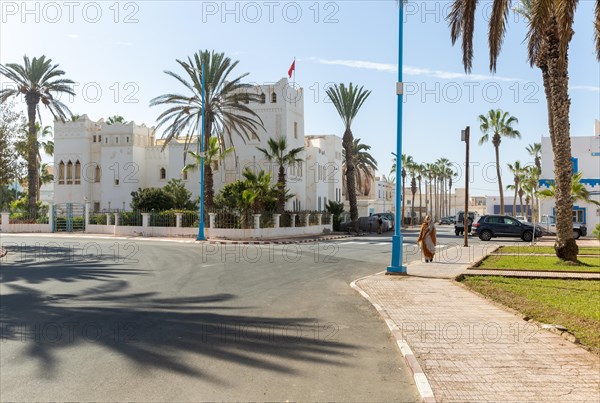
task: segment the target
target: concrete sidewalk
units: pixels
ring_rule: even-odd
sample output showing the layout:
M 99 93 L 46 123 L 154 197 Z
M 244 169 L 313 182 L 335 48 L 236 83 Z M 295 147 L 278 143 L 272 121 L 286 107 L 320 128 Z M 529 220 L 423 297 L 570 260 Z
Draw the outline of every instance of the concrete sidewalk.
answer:
M 468 266 L 491 251 L 489 247 L 477 245 L 458 252 L 459 246 L 437 254 L 435 263 L 416 262 L 408 266 L 408 276 L 386 276 L 382 273 L 357 280 L 351 285 L 373 304 L 386 321 L 411 369 L 424 401 L 594 401 L 600 401 L 600 358 L 554 333 L 547 331 L 515 314 L 471 292 L 450 279 L 464 272 Z

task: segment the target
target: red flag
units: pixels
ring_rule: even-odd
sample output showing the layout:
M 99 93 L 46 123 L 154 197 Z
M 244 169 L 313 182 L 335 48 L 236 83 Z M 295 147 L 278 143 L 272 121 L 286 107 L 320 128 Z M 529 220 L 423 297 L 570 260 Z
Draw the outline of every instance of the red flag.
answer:
M 290 79 L 292 76 L 293 71 L 295 71 L 295 60 L 294 60 L 288 71 L 288 75 Z

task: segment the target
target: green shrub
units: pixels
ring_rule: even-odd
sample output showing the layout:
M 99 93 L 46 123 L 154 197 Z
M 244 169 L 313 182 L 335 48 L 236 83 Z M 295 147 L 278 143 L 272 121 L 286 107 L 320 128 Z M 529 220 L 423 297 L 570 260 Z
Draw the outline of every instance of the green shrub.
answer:
M 596 224 L 596 226 L 592 233 L 594 237 L 600 240 L 600 223 L 598 224 Z
M 136 211 L 137 212 L 124 212 L 120 214 L 120 218 L 119 225 L 122 226 L 142 226 L 143 224 L 143 218 L 141 213 Z

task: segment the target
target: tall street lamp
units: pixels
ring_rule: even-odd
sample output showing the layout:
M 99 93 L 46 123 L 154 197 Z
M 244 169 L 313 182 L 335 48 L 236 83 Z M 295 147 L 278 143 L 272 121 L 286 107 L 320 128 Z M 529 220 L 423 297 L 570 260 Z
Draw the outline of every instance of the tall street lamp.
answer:
M 205 101 L 205 81 L 204 64 L 202 64 L 201 69 L 201 95 L 202 99 L 201 116 L 201 137 L 200 146 L 201 148 L 199 153 L 200 157 L 200 195 L 199 218 L 199 228 L 197 238 L 198 241 L 202 241 L 206 240 L 204 233 L 204 160 L 205 156 L 204 137 Z
M 466 142 L 466 151 L 465 172 L 466 170 L 465 179 L 465 202 L 463 222 L 464 227 L 464 247 L 468 247 L 468 237 L 469 229 L 468 225 L 469 219 L 469 213 L 468 209 L 469 205 L 469 154 L 470 132 L 470 127 L 467 125 L 466 129 L 461 131 L 461 140 Z
M 396 178 L 400 178 L 402 170 L 402 118 L 403 96 L 403 74 L 402 70 L 403 62 L 403 10 L 404 0 L 399 0 L 399 34 L 398 67 L 398 81 L 396 86 L 397 100 L 397 127 L 396 168 Z M 403 244 L 401 229 L 401 203 L 403 189 L 397 180 L 396 187 L 396 200 L 395 229 L 395 233 L 392 238 L 392 254 L 391 265 L 387 267 L 386 274 L 393 275 L 407 275 L 406 266 L 402 266 Z

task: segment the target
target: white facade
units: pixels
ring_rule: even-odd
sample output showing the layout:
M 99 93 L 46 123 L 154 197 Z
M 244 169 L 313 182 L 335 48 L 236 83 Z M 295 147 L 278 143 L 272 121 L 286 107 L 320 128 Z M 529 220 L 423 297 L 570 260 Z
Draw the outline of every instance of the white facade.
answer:
M 600 122 L 596 121 L 595 126 L 596 136 L 587 136 L 571 137 L 571 148 L 574 172 L 583 172 L 583 177 L 581 181 L 591 193 L 591 198 L 596 201 L 600 202 Z M 600 206 L 590 203 L 583 203 L 578 201 L 574 203 L 573 212 L 573 221 L 585 224 L 591 233 L 596 224 L 600 223 Z M 554 156 L 550 139 L 549 137 L 542 137 L 542 146 L 541 159 L 542 171 L 540 179 L 540 189 L 546 188 L 551 184 L 554 179 Z M 555 215 L 555 199 L 541 199 L 541 206 L 540 210 L 542 215 Z
M 306 179 L 306 210 L 324 210 L 328 201 L 342 202 L 342 139 L 334 135 L 312 135 L 305 138 L 305 149 L 306 153 L 305 162 L 307 176 Z
M 133 123 L 108 125 L 101 119 L 95 122 L 84 115 L 74 122 L 55 122 L 54 138 L 55 144 L 54 164 L 55 170 L 54 203 L 80 203 L 89 202 L 94 210 L 129 209 L 132 192 L 139 188 L 162 187 L 171 179 L 182 179 L 194 199 L 199 196 L 199 170 L 189 171 L 186 176 L 181 172 L 184 166 L 184 142 L 172 141 L 163 149 L 164 142 L 156 139 L 154 128 Z M 304 125 L 303 90 L 291 88 L 285 78 L 273 84 L 254 87 L 258 94 L 264 94 L 264 102 L 255 102 L 248 104 L 262 120 L 264 128 L 249 140 L 244 141 L 240 136 L 231 138 L 236 151 L 228 155 L 221 164 L 213 169 L 215 194 L 225 185 L 241 178 L 242 171 L 246 168 L 257 171 L 262 169 L 272 173 L 272 181 L 276 184 L 278 167 L 267 161 L 257 147 L 267 148 L 268 138 L 286 137 L 288 150 L 299 147 L 306 147 L 299 157 L 304 161 L 287 168 L 287 188 L 295 196 L 286 203 L 286 210 L 324 210 L 327 200 L 341 200 L 341 155 L 342 149 L 341 138 L 332 135 L 304 137 Z

